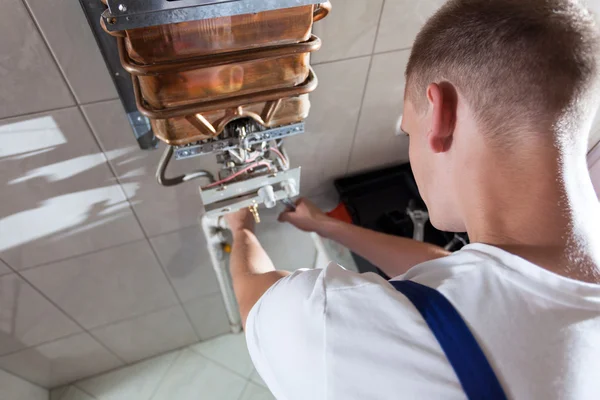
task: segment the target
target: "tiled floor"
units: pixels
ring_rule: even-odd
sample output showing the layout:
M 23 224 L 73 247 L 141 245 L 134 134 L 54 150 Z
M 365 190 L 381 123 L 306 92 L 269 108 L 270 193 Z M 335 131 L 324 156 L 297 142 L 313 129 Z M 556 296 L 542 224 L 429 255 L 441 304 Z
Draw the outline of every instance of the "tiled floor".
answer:
M 50 400 L 231 400 L 270 400 L 274 399 L 255 370 L 248 354 L 243 334 L 234 335 L 230 334 L 157 357 L 95 377 L 80 381 L 68 386 L 55 389 L 51 392 Z

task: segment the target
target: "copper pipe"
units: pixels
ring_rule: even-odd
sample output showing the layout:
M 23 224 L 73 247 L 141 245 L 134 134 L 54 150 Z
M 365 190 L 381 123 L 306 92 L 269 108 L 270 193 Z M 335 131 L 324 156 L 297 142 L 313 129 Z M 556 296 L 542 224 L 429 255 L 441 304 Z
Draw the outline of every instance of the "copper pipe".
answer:
M 269 90 L 256 93 L 230 97 L 224 99 L 201 102 L 193 104 L 164 109 L 154 109 L 145 104 L 142 97 L 138 77 L 132 74 L 134 92 L 138 109 L 142 114 L 150 118 L 157 119 L 165 119 L 230 108 L 242 105 L 276 100 L 282 98 L 297 96 L 309 93 L 315 90 L 318 85 L 318 80 L 314 72 L 311 67 L 309 76 L 303 85 L 289 88 Z
M 117 37 L 118 46 L 121 63 L 126 71 L 133 75 L 157 75 L 165 73 L 176 73 L 219 66 L 269 58 L 276 58 L 284 56 L 302 54 L 317 51 L 321 48 L 322 40 L 313 34 L 308 41 L 291 45 L 275 46 L 242 51 L 191 58 L 178 62 L 166 62 L 148 65 L 143 65 L 135 63 L 129 56 L 125 47 L 125 38 L 121 37 Z
M 314 11 L 313 18 L 313 22 L 316 22 L 326 17 L 331 12 L 332 6 L 331 2 L 329 1 L 328 1 L 323 3 L 319 4 L 318 8 Z

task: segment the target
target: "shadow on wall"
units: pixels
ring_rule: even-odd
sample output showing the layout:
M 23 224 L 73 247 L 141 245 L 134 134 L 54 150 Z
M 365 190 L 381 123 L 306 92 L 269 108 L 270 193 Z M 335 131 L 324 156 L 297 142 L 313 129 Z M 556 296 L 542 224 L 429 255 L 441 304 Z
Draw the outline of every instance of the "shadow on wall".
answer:
M 0 253 L 7 263 L 18 270 L 137 240 L 144 236 L 127 200 L 149 220 L 149 235 L 162 234 L 170 229 L 160 230 L 160 215 L 155 222 L 146 214 L 161 214 L 162 205 L 177 210 L 178 190 L 161 188 L 153 178 L 160 151 L 141 152 L 131 136 L 131 145 L 110 149 L 103 153 L 92 138 L 80 114 L 75 116 L 60 112 L 47 116 L 0 125 L 0 182 L 2 186 L 0 200 Z M 193 204 L 194 218 L 188 218 L 187 226 L 193 226 L 200 211 L 199 203 Z M 116 180 L 107 165 L 107 156 L 118 172 L 120 183 Z M 190 182 L 188 190 L 198 199 L 196 185 Z M 171 230 L 182 228 L 178 222 Z M 74 125 L 82 125 L 81 129 L 74 129 Z
M 68 141 L 56 120 L 51 115 L 0 126 L 0 182 L 2 186 L 0 232 L 0 252 L 5 255 L 8 263 L 18 269 L 24 268 L 74 254 L 60 253 L 67 246 L 61 246 L 60 242 L 68 242 L 74 236 L 85 234 L 101 226 L 130 215 L 129 205 L 116 181 L 107 168 L 105 155 L 98 150 L 81 154 L 69 154 L 69 149 L 79 153 L 86 148 L 75 149 L 68 145 Z M 58 245 L 53 255 L 28 257 L 25 252 L 39 248 L 49 250 Z M 132 149 L 124 149 L 118 157 L 127 158 Z M 136 183 L 125 183 L 133 188 Z M 25 246 L 29 248 L 16 251 Z
M 212 269 L 205 255 L 204 238 L 200 235 L 187 234 L 179 220 L 173 225 L 162 224 L 160 204 L 166 204 L 174 211 L 186 206 L 189 212 L 185 217 L 188 227 L 194 227 L 201 210 L 196 184 L 192 182 L 185 188 L 167 189 L 160 187 L 154 178 L 154 170 L 161 152 L 144 152 L 139 149 L 130 131 L 114 133 L 121 139 L 112 141 L 103 137 L 106 151 L 101 152 L 78 108 L 55 111 L 50 115 L 0 121 L 0 275 L 5 272 L 2 260 L 16 270 L 23 270 L 123 244 L 142 240 L 146 237 L 131 208 L 139 207 L 140 212 L 156 214 L 158 218 L 149 222 L 154 237 L 174 230 L 166 244 L 172 254 L 160 260 L 170 280 L 191 283 L 179 292 L 188 289 L 187 301 L 196 301 L 199 296 L 218 292 L 218 287 L 201 270 Z M 0 357 L 8 364 L 16 361 L 12 372 L 43 385 L 47 382 L 55 383 L 79 370 L 84 359 L 94 359 L 94 350 L 99 346 L 85 333 L 75 340 L 82 348 L 71 352 L 43 337 L 30 338 L 33 331 L 39 332 L 44 315 L 31 315 L 31 307 L 23 311 L 23 303 L 30 303 L 22 286 L 29 285 L 20 279 L 4 280 L 0 288 Z M 18 370 L 27 371 L 29 365 L 39 366 L 35 373 L 19 374 Z M 108 158 L 120 177 L 118 182 L 107 164 Z M 29 349 L 17 360 L 12 360 L 11 354 Z M 198 281 L 206 281 L 205 287 L 198 289 Z M 45 355 L 46 349 L 59 357 Z M 57 341 L 67 336 L 49 338 Z M 48 343 L 39 348 L 33 348 L 41 343 Z M 212 335 L 208 330 L 204 339 Z M 106 367 L 115 367 L 111 361 Z

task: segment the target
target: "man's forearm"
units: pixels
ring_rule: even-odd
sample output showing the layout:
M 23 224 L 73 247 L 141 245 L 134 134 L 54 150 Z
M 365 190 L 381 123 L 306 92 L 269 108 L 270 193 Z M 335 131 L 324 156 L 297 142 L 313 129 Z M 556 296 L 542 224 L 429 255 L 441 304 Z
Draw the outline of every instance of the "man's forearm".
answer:
M 423 262 L 444 257 L 451 254 L 438 246 L 420 242 L 413 240 L 384 234 L 332 219 L 329 219 L 323 222 L 317 233 L 324 237 L 331 239 L 345 246 L 355 253 L 370 261 L 391 277 L 402 275 L 414 266 Z
M 232 233 L 234 238 L 230 260 L 230 269 L 232 277 L 234 289 L 238 303 L 243 325 L 245 326 L 249 312 L 267 290 L 280 279 L 290 274 L 285 271 L 276 271 L 274 265 L 261 245 L 253 232 L 247 229 L 243 229 Z

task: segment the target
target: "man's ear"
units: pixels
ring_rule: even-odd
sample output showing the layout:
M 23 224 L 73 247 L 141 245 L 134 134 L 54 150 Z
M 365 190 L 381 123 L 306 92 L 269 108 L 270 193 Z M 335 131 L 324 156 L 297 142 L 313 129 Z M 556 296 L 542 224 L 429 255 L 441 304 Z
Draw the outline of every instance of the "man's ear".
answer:
M 450 148 L 452 143 L 456 121 L 458 96 L 455 88 L 450 82 L 444 82 L 440 83 L 431 83 L 427 89 L 427 96 L 432 110 L 431 127 L 428 133 L 428 138 L 429 144 L 434 153 L 440 153 L 447 152 Z

